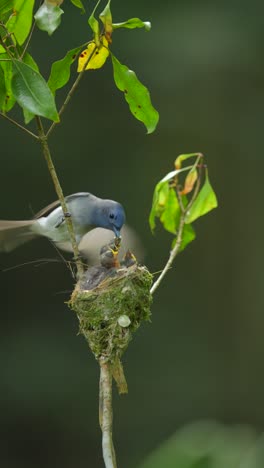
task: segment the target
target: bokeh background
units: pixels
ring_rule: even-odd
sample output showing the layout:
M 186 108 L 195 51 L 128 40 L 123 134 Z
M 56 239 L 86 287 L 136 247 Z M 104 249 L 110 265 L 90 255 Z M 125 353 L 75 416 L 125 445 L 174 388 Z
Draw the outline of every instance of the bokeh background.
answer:
M 264 3 L 230 0 L 203 1 L 169 0 L 165 2 L 136 0 L 128 2 L 112 0 L 112 11 L 115 22 L 136 16 L 152 22 L 152 32 L 119 30 L 114 35 L 113 50 L 122 63 L 126 63 L 150 89 L 153 103 L 160 113 L 160 122 L 155 134 L 147 135 L 142 124 L 132 118 L 121 93 L 114 87 L 110 60 L 101 71 L 87 73 L 51 139 L 51 149 L 65 194 L 83 191 L 118 200 L 125 206 L 129 224 L 135 228 L 146 249 L 145 263 L 152 272 L 162 269 L 169 253 L 171 236 L 158 229 L 154 238 L 147 225 L 154 184 L 172 168 L 177 154 L 200 151 L 206 155 L 211 181 L 219 198 L 219 208 L 196 223 L 197 239 L 178 257 L 173 269 L 156 293 L 152 309 L 153 321 L 140 329 L 123 358 L 129 386 L 128 396 L 114 396 L 114 437 L 120 466 L 129 468 L 144 467 L 235 467 L 234 458 L 248 460 L 247 467 L 263 466 L 261 434 L 264 428 L 264 403 L 263 192 L 264 27 L 263 23 Z M 1 258 L 0 393 L 0 467 L 103 468 L 98 420 L 98 367 L 83 338 L 79 336 L 76 318 L 66 305 L 73 283 L 70 273 L 48 241 L 38 239 Z M 40 149 L 36 141 L 1 119 L 1 219 L 24 219 L 55 199 L 55 193 Z M 30 52 L 39 61 L 42 74 L 48 79 L 51 63 L 90 37 L 86 18 L 66 0 L 61 28 L 51 37 L 35 30 Z M 188 458 L 167 455 L 180 447 Z M 17 266 L 43 258 L 52 259 L 46 263 Z M 159 455 L 159 447 L 167 453 L 166 459 Z M 58 94 L 58 103 L 63 101 L 63 92 Z M 228 461 L 220 456 L 231 453 Z M 88 1 L 88 11 L 94 4 Z

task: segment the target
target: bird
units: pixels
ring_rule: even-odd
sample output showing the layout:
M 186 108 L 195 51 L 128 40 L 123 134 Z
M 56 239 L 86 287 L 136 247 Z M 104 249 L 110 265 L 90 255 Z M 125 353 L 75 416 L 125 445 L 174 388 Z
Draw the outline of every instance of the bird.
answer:
M 57 247 L 63 250 L 69 250 L 69 244 L 70 240 L 64 214 L 59 201 L 55 201 L 43 209 L 31 220 L 19 221 L 0 220 L 0 252 L 9 252 L 21 245 L 39 236 L 43 236 L 55 243 Z M 85 234 L 95 228 L 103 228 L 114 232 L 116 238 L 121 237 L 120 231 L 125 221 L 125 212 L 123 206 L 114 200 L 102 199 L 88 192 L 80 192 L 65 197 L 68 212 L 66 216 L 70 216 L 73 224 L 77 244 L 78 246 Z
M 101 263 L 100 248 L 112 242 L 113 236 L 110 230 L 97 227 L 84 235 L 78 247 L 79 252 L 82 258 L 90 265 L 97 265 Z M 127 251 L 131 250 L 139 263 L 143 263 L 146 254 L 144 245 L 137 231 L 126 222 L 121 231 L 122 241 L 119 250 L 119 255 L 120 261 L 124 260 Z M 68 251 L 72 252 L 72 248 L 69 241 L 68 244 Z M 64 245 L 64 250 L 67 250 L 66 242 Z

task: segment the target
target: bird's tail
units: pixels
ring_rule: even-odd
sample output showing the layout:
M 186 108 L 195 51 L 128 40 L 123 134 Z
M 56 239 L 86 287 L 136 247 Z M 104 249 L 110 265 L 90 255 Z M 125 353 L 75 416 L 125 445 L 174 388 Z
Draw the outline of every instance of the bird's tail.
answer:
M 22 244 L 31 240 L 39 235 L 31 229 L 36 222 L 36 220 L 22 221 L 12 221 L 0 220 L 0 252 L 9 252 L 17 247 Z

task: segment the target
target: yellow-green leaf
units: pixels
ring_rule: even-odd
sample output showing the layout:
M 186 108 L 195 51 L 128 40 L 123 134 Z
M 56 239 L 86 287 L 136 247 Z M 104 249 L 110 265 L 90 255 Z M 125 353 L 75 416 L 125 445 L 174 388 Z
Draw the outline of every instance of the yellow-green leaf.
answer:
M 113 29 L 112 24 L 112 17 L 110 7 L 111 0 L 108 0 L 108 2 L 106 6 L 99 16 L 99 17 L 104 25 L 104 33 L 109 43 L 110 42 L 111 44 L 111 37 Z
M 15 38 L 19 45 L 23 44 L 28 36 L 31 28 L 34 3 L 35 0 L 15 0 L 13 6 L 13 13 L 10 17 L 6 24 L 6 26 L 9 32 L 14 34 Z
M 106 60 L 109 55 L 108 42 L 104 35 L 99 49 L 94 41 L 90 42 L 87 48 L 80 55 L 78 61 L 78 66 L 77 71 L 80 72 L 85 68 L 85 70 L 93 69 L 97 69 L 101 68 L 104 64 Z
M 213 209 L 217 207 L 218 203 L 217 204 L 217 199 L 214 191 L 210 183 L 208 176 L 208 172 L 206 170 L 206 178 L 204 184 L 197 197 L 190 209 L 186 217 L 186 222 L 187 224 L 191 223 L 198 218 L 204 215 Z
M 202 155 L 201 153 L 189 153 L 187 154 L 182 154 L 177 157 L 174 164 L 176 169 L 177 170 L 181 168 L 182 162 L 190 158 L 196 157 L 201 159 Z
M 71 3 L 78 8 L 82 10 L 82 13 L 85 13 L 85 9 L 82 1 L 80 0 L 71 0 Z
M 11 86 L 11 81 L 13 74 L 13 69 L 11 60 L 8 60 L 9 58 L 8 54 L 1 54 L 1 58 L 5 60 L 1 61 L 0 62 L 0 66 L 2 69 L 4 74 L 5 84 L 6 93 L 4 102 L 2 104 L 2 109 L 3 113 L 8 112 L 12 109 L 15 104 L 16 100 L 13 94 L 13 92 Z
M 0 3 L 0 15 L 1 21 L 5 14 L 11 12 L 14 8 L 14 1 L 16 0 L 1 0 Z
M 117 23 L 113 23 L 112 26 L 114 30 L 120 28 L 134 29 L 137 28 L 145 28 L 147 32 L 148 31 L 151 29 L 151 23 L 148 21 L 143 21 L 138 18 L 132 18 L 128 20 L 123 22 Z
M 95 14 L 96 10 L 99 5 L 101 0 L 98 0 L 98 1 L 95 6 L 95 7 L 88 20 L 88 23 L 92 30 L 94 34 L 94 40 L 98 48 L 100 45 L 100 29 L 98 20 L 95 18 Z
M 167 231 L 173 234 L 176 234 L 178 228 L 180 217 L 180 209 L 178 201 L 176 195 L 175 191 L 173 188 L 169 187 L 168 194 L 163 211 L 160 217 L 160 220 Z

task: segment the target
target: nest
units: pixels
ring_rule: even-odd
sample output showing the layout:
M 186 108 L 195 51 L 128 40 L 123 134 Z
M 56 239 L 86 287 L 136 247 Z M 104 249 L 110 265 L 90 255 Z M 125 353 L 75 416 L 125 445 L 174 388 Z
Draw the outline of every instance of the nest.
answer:
M 69 305 L 77 314 L 79 321 L 80 333 L 84 335 L 97 361 L 103 357 L 111 364 L 113 376 L 117 382 L 120 392 L 126 392 L 126 384 L 120 359 L 127 347 L 134 333 L 143 321 L 149 321 L 151 315 L 150 308 L 151 300 L 150 289 L 152 281 L 152 276 L 146 267 L 135 264 L 128 267 L 124 266 L 120 268 L 115 267 L 110 269 L 100 266 L 89 268 L 76 286 L 69 301 Z

